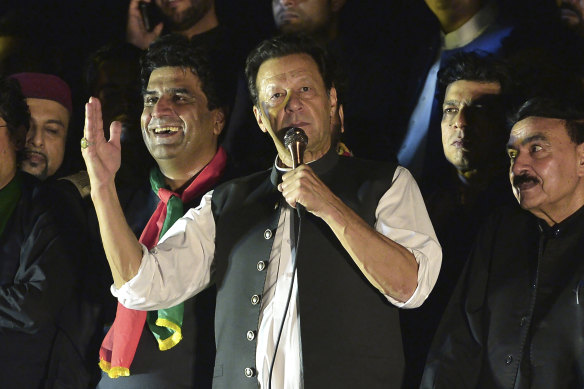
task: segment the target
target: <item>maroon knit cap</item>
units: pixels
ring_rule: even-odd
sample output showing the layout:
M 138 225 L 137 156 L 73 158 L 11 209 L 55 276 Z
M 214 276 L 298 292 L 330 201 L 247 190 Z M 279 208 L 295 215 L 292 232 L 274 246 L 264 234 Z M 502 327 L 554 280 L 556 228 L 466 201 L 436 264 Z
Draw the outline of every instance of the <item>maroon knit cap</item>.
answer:
M 27 98 L 34 98 L 52 100 L 57 102 L 64 106 L 68 110 L 71 115 L 72 111 L 72 102 L 70 89 L 66 82 L 54 75 L 38 73 L 27 73 L 16 73 L 8 77 L 17 79 L 21 87 L 23 95 Z

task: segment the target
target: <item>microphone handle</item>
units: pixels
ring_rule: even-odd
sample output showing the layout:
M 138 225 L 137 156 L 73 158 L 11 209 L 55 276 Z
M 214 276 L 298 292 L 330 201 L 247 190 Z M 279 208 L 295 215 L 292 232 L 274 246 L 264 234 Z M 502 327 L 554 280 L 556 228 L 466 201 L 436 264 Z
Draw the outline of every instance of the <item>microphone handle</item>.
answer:
M 294 169 L 303 163 L 303 156 L 306 145 L 300 142 L 296 141 L 288 145 L 288 147 L 292 157 L 292 168 Z M 298 202 L 296 205 L 296 210 L 299 218 L 301 219 L 306 211 L 304 206 Z
M 303 153 L 306 146 L 300 142 L 292 142 L 288 147 L 292 157 L 292 168 L 295 169 L 300 165 L 303 164 Z

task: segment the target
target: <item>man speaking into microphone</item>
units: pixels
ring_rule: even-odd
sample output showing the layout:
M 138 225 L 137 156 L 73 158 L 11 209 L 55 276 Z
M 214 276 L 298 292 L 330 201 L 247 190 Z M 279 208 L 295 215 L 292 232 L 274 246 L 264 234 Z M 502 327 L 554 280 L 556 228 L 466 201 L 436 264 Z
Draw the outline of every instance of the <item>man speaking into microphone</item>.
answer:
M 259 128 L 270 135 L 278 152 L 272 169 L 225 183 L 203 197 L 200 206 L 185 213 L 150 252 L 138 243 L 126 224 L 116 199 L 113 176 L 119 165 L 119 134 L 114 131 L 108 143 L 95 122 L 91 102 L 87 107 L 85 136 L 88 147 L 82 150 L 91 180 L 92 196 L 98 214 L 103 243 L 114 278 L 113 294 L 128 308 L 150 310 L 173 306 L 215 283 L 218 290 L 215 322 L 216 356 L 213 388 L 349 388 L 400 388 L 404 365 L 397 308 L 417 308 L 427 297 L 437 279 L 442 254 L 417 186 L 407 170 L 396 165 L 338 156 L 332 146 L 334 129 L 330 122 L 337 103 L 332 67 L 326 54 L 315 42 L 302 36 L 280 36 L 263 42 L 247 56 L 246 73 Z M 284 144 L 284 135 L 290 127 L 302 129 L 308 139 L 300 166 L 293 169 L 292 156 Z M 294 216 L 297 203 L 307 210 L 295 229 Z

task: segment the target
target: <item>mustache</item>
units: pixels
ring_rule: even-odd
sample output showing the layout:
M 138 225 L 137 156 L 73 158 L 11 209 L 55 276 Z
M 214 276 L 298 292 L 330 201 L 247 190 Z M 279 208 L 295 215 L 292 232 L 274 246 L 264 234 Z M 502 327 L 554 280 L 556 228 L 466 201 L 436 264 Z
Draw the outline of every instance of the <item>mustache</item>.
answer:
M 516 176 L 514 177 L 513 182 L 513 186 L 517 187 L 525 183 L 529 183 L 531 182 L 536 184 L 540 182 L 539 181 L 536 177 L 531 176 L 527 174 L 521 174 L 523 175 Z
M 28 158 L 29 156 L 34 154 L 42 156 L 45 161 L 47 160 L 47 155 L 39 151 L 35 151 L 30 149 L 25 149 L 25 158 Z

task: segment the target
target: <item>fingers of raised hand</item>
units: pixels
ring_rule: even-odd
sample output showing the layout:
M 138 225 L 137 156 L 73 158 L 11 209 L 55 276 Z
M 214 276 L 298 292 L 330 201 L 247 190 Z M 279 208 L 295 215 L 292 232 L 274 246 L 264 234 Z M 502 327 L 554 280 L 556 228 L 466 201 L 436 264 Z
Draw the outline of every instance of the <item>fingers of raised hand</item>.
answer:
M 101 114 L 101 107 L 98 99 L 91 97 L 85 107 L 85 112 L 84 137 L 88 142 L 92 144 L 97 142 L 104 137 L 103 126 L 103 122 Z

